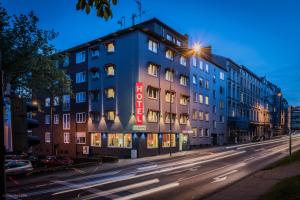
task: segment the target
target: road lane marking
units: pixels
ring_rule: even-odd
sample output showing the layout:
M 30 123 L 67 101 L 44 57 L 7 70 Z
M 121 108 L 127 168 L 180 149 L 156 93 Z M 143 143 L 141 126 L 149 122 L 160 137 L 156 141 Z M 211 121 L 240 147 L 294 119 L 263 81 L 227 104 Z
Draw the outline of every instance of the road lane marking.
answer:
M 154 165 L 146 166 L 137 168 L 137 170 L 142 171 L 151 169 L 156 168 L 159 166 L 156 164 Z
M 154 188 L 140 192 L 125 196 L 114 199 L 117 200 L 128 200 L 137 198 L 152 194 L 158 192 L 169 189 L 174 188 L 179 186 L 179 183 L 177 182 L 173 182 L 175 183 L 172 183 L 164 185 Z
M 128 191 L 128 190 L 137 188 L 142 187 L 153 184 L 161 182 L 157 178 L 156 179 L 148 180 L 149 181 L 144 181 L 140 183 L 133 184 L 121 187 L 109 190 L 100 192 L 90 195 L 81 197 L 82 200 L 86 200 L 93 199 L 98 197 L 105 196 L 116 193 L 123 191 Z
M 233 170 L 217 177 L 216 177 L 212 179 L 215 180 L 210 183 L 215 183 L 225 181 L 227 178 L 227 176 L 237 172 L 239 170 Z
M 250 157 L 244 160 L 244 162 L 246 162 L 256 158 L 257 157 L 252 156 L 254 157 Z

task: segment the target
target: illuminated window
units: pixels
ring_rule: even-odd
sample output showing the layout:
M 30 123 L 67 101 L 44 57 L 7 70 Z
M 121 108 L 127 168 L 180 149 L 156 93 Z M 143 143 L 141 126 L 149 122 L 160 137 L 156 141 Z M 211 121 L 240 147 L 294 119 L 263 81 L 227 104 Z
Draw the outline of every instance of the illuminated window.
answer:
M 114 65 L 110 65 L 106 67 L 106 70 L 107 76 L 114 76 L 115 74 L 115 66 Z
M 48 97 L 49 98 L 45 98 L 45 107 L 50 107 L 50 98 Z
M 158 148 L 158 134 L 156 133 L 148 133 L 147 136 L 147 148 Z
M 147 93 L 149 98 L 154 99 L 158 99 L 158 94 L 159 90 L 160 89 L 156 88 L 150 86 L 148 87 L 147 88 Z
M 196 57 L 192 57 L 192 64 L 195 68 L 197 65 L 197 61 Z
M 108 136 L 108 147 L 126 148 L 131 148 L 132 146 L 132 135 L 129 133 L 124 134 L 122 133 L 109 133 Z
M 189 100 L 189 97 L 184 95 L 181 95 L 180 98 L 180 104 L 183 105 L 187 105 Z
M 109 42 L 111 43 L 107 43 L 106 46 L 107 52 L 112 53 L 110 52 L 115 52 L 115 46 L 113 42 Z
M 223 80 L 225 79 L 225 76 L 224 72 L 220 72 L 220 79 Z
M 170 143 L 171 143 L 171 147 L 176 147 L 176 138 L 175 134 L 171 133 L 172 134 L 167 133 L 163 133 L 162 136 L 162 147 L 170 147 Z M 171 142 L 170 139 L 170 134 L 171 136 Z
M 45 132 L 45 143 L 50 143 L 51 141 L 51 133 L 49 132 Z
M 175 54 L 174 51 L 173 51 L 169 49 L 167 49 L 166 52 L 165 57 L 168 59 L 173 60 Z
M 53 102 L 54 106 L 58 106 L 59 104 L 59 97 L 57 96 L 55 96 L 53 100 Z
M 158 43 L 154 41 L 150 40 L 148 42 L 148 50 L 153 51 L 151 52 L 157 53 L 158 45 Z
M 176 40 L 176 42 L 177 46 L 181 46 L 181 41 L 180 40 Z
M 203 69 L 203 61 L 200 61 L 199 63 L 199 67 L 202 71 Z
M 147 121 L 150 122 L 158 122 L 159 116 L 159 112 L 157 111 L 149 110 L 147 114 Z
M 148 67 L 148 74 L 156 77 L 158 76 L 158 66 L 154 64 L 149 64 Z
M 187 59 L 183 56 L 181 56 L 180 59 L 180 64 L 184 66 L 186 66 L 187 62 Z
M 205 121 L 207 121 L 208 123 L 209 119 L 209 113 L 205 113 L 204 117 L 205 115 Z
M 166 113 L 166 116 L 165 123 L 174 123 L 175 122 L 176 114 Z
M 205 104 L 208 105 L 209 105 L 209 97 L 207 96 L 205 96 Z
M 180 78 L 180 85 L 187 86 L 187 82 L 188 80 L 187 76 L 185 76 L 181 75 Z
M 173 36 L 169 34 L 166 34 L 166 36 L 167 40 L 172 41 L 173 41 Z
M 209 72 L 209 65 L 207 63 L 205 66 L 205 70 L 208 74 Z
M 182 124 L 187 124 L 188 120 L 188 114 L 182 114 L 181 116 L 180 114 L 179 123 Z
M 174 72 L 169 69 L 167 69 L 165 73 L 165 79 L 169 81 L 173 81 Z
M 197 120 L 198 118 L 198 111 L 194 109 L 192 111 L 192 118 L 193 120 Z
M 107 120 L 114 121 L 115 119 L 115 111 L 107 111 Z
M 106 98 L 111 99 L 115 98 L 115 92 L 114 88 L 108 88 L 105 90 L 106 94 Z
M 203 104 L 203 95 L 201 94 L 199 94 L 199 103 Z
M 165 96 L 165 101 L 169 103 L 172 102 L 170 103 L 174 103 L 175 96 L 175 92 L 171 91 L 166 91 Z
M 193 84 L 196 84 L 197 80 L 196 82 L 197 79 L 197 76 L 195 74 L 194 76 L 193 74 L 192 79 Z
M 204 120 L 204 115 L 203 111 L 199 111 L 199 120 Z
M 101 145 L 101 133 L 91 133 L 91 146 L 100 147 Z
M 197 137 L 197 128 L 192 128 L 193 134 L 192 132 L 192 137 Z
M 76 143 L 79 144 L 85 144 L 86 142 L 86 132 L 76 132 Z

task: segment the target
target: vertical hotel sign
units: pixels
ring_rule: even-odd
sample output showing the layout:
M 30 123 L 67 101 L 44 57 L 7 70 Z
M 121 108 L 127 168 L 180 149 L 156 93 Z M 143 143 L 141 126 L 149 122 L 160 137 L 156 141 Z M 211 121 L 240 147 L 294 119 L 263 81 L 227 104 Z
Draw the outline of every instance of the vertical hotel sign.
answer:
M 136 82 L 136 115 L 135 113 L 136 121 L 136 125 L 142 125 L 143 123 L 143 112 L 144 108 L 143 101 L 143 83 L 141 82 Z

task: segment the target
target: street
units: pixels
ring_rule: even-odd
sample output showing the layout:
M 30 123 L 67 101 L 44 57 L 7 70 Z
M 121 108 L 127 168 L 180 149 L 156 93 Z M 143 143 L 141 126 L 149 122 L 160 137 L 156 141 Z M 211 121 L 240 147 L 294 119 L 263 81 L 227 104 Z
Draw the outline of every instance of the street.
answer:
M 135 165 L 116 170 L 111 170 L 100 173 L 90 174 L 86 175 L 84 174 L 61 179 L 47 180 L 41 180 L 27 184 L 8 187 L 9 198 L 14 199 L 84 199 L 139 199 L 197 199 L 202 198 L 217 190 L 238 180 L 266 166 L 276 160 L 288 154 L 288 137 L 283 138 L 256 143 L 247 144 L 224 147 L 224 151 L 213 152 L 209 155 L 199 157 L 197 153 L 182 157 Z M 296 136 L 293 140 L 294 150 L 299 148 L 300 141 Z

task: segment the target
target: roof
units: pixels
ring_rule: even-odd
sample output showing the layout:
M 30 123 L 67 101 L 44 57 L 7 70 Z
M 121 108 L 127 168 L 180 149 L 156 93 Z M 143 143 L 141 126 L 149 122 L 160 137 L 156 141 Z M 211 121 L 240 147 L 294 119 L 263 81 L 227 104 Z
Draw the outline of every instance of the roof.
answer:
M 63 51 L 63 52 L 72 51 L 82 48 L 86 47 L 91 46 L 97 43 L 109 40 L 122 35 L 138 30 L 139 30 L 152 35 L 155 37 L 159 37 L 159 38 L 168 42 L 168 41 L 164 39 L 161 35 L 157 34 L 156 33 L 149 30 L 145 25 L 153 23 L 157 23 L 165 27 L 178 36 L 179 36 L 179 38 L 183 40 L 187 40 L 188 38 L 188 36 L 180 33 L 175 30 L 156 18 L 153 18 L 151 19 L 124 29 L 117 31 L 101 37 L 91 40 L 79 45 L 77 45 L 71 48 L 69 48 Z M 171 46 L 174 43 L 169 42 Z

